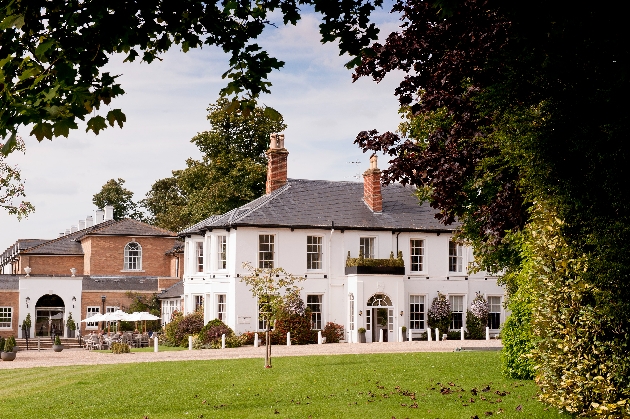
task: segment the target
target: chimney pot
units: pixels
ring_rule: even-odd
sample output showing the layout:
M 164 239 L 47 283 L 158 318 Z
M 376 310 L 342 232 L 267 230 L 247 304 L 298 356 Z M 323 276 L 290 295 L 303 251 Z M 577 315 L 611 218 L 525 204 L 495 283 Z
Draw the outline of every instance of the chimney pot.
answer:
M 85 222 L 85 224 L 86 228 L 91 227 L 94 225 L 93 217 L 91 216 L 87 216 Z
M 373 212 L 382 212 L 382 203 L 381 180 L 381 172 L 377 165 L 377 156 L 373 155 L 370 159 L 370 168 L 363 174 L 364 178 L 364 201 Z
M 85 220 L 79 220 L 78 225 L 78 229 L 81 230 L 85 229 Z
M 73 233 L 77 231 L 78 229 L 79 228 L 75 225 L 72 225 L 70 231 Z
M 95 218 L 94 223 L 95 225 L 103 222 L 104 220 L 104 211 L 99 209 L 95 211 Z
M 104 221 L 109 221 L 114 219 L 114 207 L 111 205 L 107 205 L 109 206 L 105 206 L 104 211 L 105 209 L 105 214 Z

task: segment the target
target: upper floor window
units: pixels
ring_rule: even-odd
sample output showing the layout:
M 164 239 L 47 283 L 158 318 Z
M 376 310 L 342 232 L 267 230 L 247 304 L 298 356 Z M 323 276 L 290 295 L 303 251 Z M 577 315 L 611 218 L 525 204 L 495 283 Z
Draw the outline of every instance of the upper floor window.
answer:
M 204 272 L 204 243 L 202 242 L 196 242 L 196 253 L 195 251 L 196 259 L 196 272 Z
M 375 240 L 374 237 L 361 237 L 360 240 L 360 245 L 359 252 L 363 254 L 364 258 L 369 258 L 373 259 L 375 257 L 374 248 L 374 244 Z
M 462 272 L 463 252 L 463 246 L 451 240 L 449 242 L 449 272 Z
M 307 269 L 312 270 L 318 270 L 322 269 L 322 236 L 307 236 Z
M 275 235 L 264 234 L 266 235 L 259 235 L 258 267 L 261 268 L 274 268 Z
M 218 261 L 218 269 L 222 270 L 223 269 L 227 269 L 227 237 L 222 235 L 218 236 L 217 237 Z
M 142 249 L 138 242 L 130 242 L 125 246 L 124 253 L 124 270 L 142 270 Z
M 424 270 L 424 240 L 416 239 L 412 239 L 410 242 L 411 264 L 411 271 L 416 272 L 420 272 Z
M 12 307 L 0 307 L 0 328 L 12 328 Z

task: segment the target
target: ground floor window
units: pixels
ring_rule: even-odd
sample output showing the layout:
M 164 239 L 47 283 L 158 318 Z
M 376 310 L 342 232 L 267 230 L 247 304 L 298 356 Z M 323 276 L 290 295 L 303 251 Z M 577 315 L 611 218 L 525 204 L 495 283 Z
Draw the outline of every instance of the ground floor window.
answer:
M 86 318 L 89 318 L 95 315 L 100 313 L 100 307 L 96 306 L 88 306 L 87 309 Z M 97 328 L 98 326 L 98 322 L 87 322 L 86 324 L 86 328 Z
M 452 313 L 452 317 L 451 328 L 457 330 L 463 328 L 463 296 L 449 296 L 449 301 Z
M 222 321 L 225 321 L 226 317 L 226 295 L 224 294 L 217 294 L 217 307 L 216 318 Z
M 488 327 L 491 329 L 499 329 L 501 322 L 501 296 L 489 296 L 488 299 L 489 306 Z
M 0 307 L 0 328 L 4 329 L 8 329 L 12 328 L 12 307 Z
M 194 295 L 193 298 L 194 307 L 194 311 L 203 310 L 204 299 L 203 295 Z
M 322 330 L 322 295 L 307 295 L 307 306 L 311 311 L 311 323 L 312 329 L 317 330 Z
M 162 315 L 164 324 L 168 324 L 171 320 L 173 313 L 180 310 L 179 302 L 175 300 L 162 300 Z
M 267 304 L 263 302 L 261 302 L 258 306 L 258 329 L 259 331 L 263 331 L 267 330 L 267 324 L 266 315 L 271 312 L 271 307 Z M 271 325 L 271 329 L 273 329 L 273 325 Z
M 410 316 L 409 323 L 409 328 L 414 330 L 418 330 L 425 329 L 425 297 L 422 295 L 409 295 L 409 305 L 410 303 L 409 312 Z

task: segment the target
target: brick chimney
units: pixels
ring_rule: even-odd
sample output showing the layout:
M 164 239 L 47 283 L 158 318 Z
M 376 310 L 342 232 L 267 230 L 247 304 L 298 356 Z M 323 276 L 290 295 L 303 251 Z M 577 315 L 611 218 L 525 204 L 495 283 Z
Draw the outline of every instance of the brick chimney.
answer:
M 381 212 L 382 210 L 381 178 L 381 172 L 377 165 L 377 156 L 375 155 L 370 158 L 370 168 L 364 172 L 364 200 L 373 212 Z
M 271 134 L 270 136 L 271 142 L 270 147 L 266 154 L 268 158 L 268 164 L 266 188 L 266 194 L 269 194 L 285 185 L 287 181 L 287 159 L 289 152 L 284 147 L 284 134 Z

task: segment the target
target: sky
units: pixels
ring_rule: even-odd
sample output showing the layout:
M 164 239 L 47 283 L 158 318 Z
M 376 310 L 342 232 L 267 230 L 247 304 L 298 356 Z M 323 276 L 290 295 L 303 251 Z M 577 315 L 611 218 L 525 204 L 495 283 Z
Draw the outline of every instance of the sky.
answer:
M 171 176 L 171 171 L 184 168 L 186 158 L 200 158 L 199 150 L 189 141 L 193 136 L 211 128 L 206 118 L 208 105 L 217 99 L 221 88 L 228 84 L 220 77 L 228 68 L 228 56 L 219 49 L 207 47 L 183 53 L 177 46 L 153 63 L 122 63 L 123 56 L 113 56 L 104 71 L 121 75 L 118 79 L 126 93 L 101 110 L 103 116 L 109 109 L 120 108 L 128 118 L 123 128 L 109 128 L 97 135 L 85 132 L 85 126 L 70 133 L 68 138 L 60 137 L 38 143 L 27 126 L 18 132 L 26 142 L 26 155 L 14 153 L 6 160 L 20 167 L 25 183 L 27 198 L 36 208 L 36 212 L 21 221 L 0 210 L 0 253 L 19 239 L 28 238 L 51 239 L 93 213 L 92 197 L 109 179 L 123 178 L 127 188 L 134 192 L 134 200 L 142 199 L 156 180 Z M 378 84 L 366 77 L 352 84 L 351 72 L 343 67 L 348 58 L 339 56 L 337 43 L 320 44 L 318 15 L 308 11 L 296 26 L 270 28 L 258 42 L 272 55 L 286 63 L 284 68 L 271 74 L 271 94 L 264 95 L 258 103 L 273 107 L 282 114 L 288 127 L 285 133 L 285 146 L 289 151 L 287 175 L 291 178 L 360 181 L 362 172 L 369 168 L 369 156 L 352 143 L 361 130 L 395 130 L 400 121 L 394 89 L 403 77 L 401 73 L 391 74 Z M 388 13 L 386 9 L 375 14 L 383 38 L 398 27 L 398 17 Z M 383 169 L 387 162 L 381 158 L 378 166 Z

